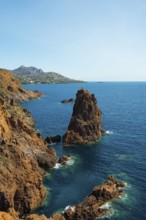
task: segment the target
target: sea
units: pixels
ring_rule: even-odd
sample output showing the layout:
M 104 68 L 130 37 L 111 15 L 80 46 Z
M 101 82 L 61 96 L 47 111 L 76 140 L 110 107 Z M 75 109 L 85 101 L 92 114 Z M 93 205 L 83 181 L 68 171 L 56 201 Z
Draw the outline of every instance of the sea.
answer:
M 63 104 L 60 102 L 65 99 L 75 98 L 77 90 L 83 88 L 95 94 L 98 105 L 102 112 L 102 124 L 105 134 L 97 143 L 88 145 L 68 147 L 62 147 L 61 143 L 53 145 L 57 153 L 58 158 L 63 155 L 71 155 L 72 159 L 67 166 L 62 167 L 57 162 L 55 167 L 49 170 L 43 181 L 47 191 L 47 195 L 46 199 L 41 206 L 35 212 L 49 216 L 55 212 L 63 212 L 66 207 L 82 202 L 91 192 L 94 187 L 101 184 L 111 175 L 115 177 L 119 180 L 126 183 L 125 194 L 114 201 L 104 204 L 109 210 L 108 215 L 99 219 L 108 220 L 146 220 L 146 82 L 113 82 L 97 83 L 93 83 L 69 84 L 48 84 L 24 85 L 25 88 L 32 90 L 40 90 L 44 95 L 40 98 L 36 100 L 32 100 L 21 103 L 22 106 L 30 111 L 35 120 L 37 129 L 44 138 L 49 135 L 62 135 L 66 132 L 73 110 L 73 103 Z

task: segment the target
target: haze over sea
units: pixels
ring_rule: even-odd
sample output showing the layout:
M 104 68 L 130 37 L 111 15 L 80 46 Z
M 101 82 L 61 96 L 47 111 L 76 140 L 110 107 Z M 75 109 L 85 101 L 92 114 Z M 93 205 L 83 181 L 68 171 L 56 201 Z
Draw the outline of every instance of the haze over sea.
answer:
M 96 96 L 98 105 L 102 111 L 102 119 L 103 129 L 107 132 L 100 141 L 94 144 L 86 146 L 81 146 L 67 147 L 63 148 L 61 144 L 54 145 L 58 157 L 65 154 L 74 155 L 74 163 L 69 166 L 51 169 L 50 174 L 43 179 L 48 192 L 46 200 L 42 206 L 36 212 L 43 213 L 48 216 L 54 212 L 62 210 L 67 206 L 81 202 L 92 190 L 95 185 L 101 184 L 106 180 L 109 175 L 113 175 L 120 180 L 127 183 L 126 192 L 125 196 L 109 204 L 107 204 L 111 210 L 110 215 L 102 219 L 123 220 L 142 220 L 146 219 L 146 214 L 145 210 L 146 206 L 146 134 L 146 82 L 120 83 L 120 82 L 98 83 L 47 85 L 24 85 L 25 88 L 33 90 L 37 89 L 44 93 L 44 96 L 37 100 L 32 100 L 27 102 L 23 102 L 22 106 L 30 111 L 35 119 L 37 128 L 43 137 L 50 135 L 64 134 L 67 128 L 72 113 L 73 103 L 65 104 L 59 102 L 64 99 L 75 98 L 77 90 L 81 88 L 87 89 Z

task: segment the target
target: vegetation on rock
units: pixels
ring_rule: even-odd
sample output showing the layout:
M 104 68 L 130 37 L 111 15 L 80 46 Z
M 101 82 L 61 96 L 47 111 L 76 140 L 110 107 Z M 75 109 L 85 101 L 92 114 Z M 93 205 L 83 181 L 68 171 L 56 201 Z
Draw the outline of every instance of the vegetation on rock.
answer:
M 19 79 L 22 84 L 31 84 L 31 83 L 35 84 L 39 83 L 46 84 L 59 84 L 74 83 L 78 83 L 83 82 L 83 81 L 71 79 L 64 76 L 60 74 L 53 72 L 45 72 L 41 69 L 38 69 L 34 67 L 30 67 L 20 66 L 19 68 L 12 70 L 9 71 L 11 72 Z

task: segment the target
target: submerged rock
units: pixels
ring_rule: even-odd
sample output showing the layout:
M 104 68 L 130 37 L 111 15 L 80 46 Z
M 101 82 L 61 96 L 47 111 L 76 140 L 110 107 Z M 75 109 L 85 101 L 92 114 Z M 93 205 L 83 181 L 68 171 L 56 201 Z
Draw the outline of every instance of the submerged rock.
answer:
M 97 102 L 95 96 L 86 90 L 82 89 L 80 89 L 77 93 L 72 115 L 67 131 L 64 135 L 63 138 L 63 146 L 68 146 L 80 144 L 86 144 L 94 142 L 100 139 L 103 132 L 101 122 L 101 111 L 97 106 Z

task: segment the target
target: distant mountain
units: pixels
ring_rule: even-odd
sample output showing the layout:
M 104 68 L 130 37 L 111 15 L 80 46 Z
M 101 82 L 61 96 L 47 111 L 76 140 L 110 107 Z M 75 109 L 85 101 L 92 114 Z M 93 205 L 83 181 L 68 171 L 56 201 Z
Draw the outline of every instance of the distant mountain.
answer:
M 12 73 L 19 79 L 22 84 L 29 84 L 33 83 L 35 84 L 39 83 L 48 84 L 59 84 L 76 83 L 80 83 L 84 81 L 81 81 L 68 78 L 60 74 L 53 72 L 45 72 L 41 69 L 35 68 L 37 67 L 26 67 L 22 65 L 18 68 L 13 70 L 8 70 Z
M 29 75 L 36 75 L 43 74 L 44 73 L 42 69 L 39 69 L 35 67 L 26 67 L 23 65 L 18 68 L 11 71 L 13 72 L 16 73 L 19 73 Z

